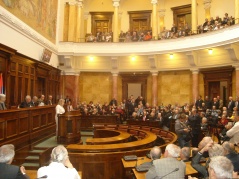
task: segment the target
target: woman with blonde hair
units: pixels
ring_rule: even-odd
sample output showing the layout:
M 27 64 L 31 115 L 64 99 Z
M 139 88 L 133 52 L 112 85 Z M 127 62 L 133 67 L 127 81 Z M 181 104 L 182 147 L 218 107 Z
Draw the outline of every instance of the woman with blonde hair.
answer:
M 57 105 L 55 109 L 56 111 L 55 117 L 56 125 L 56 138 L 58 135 L 58 115 L 61 114 L 65 113 L 65 110 L 63 106 L 64 106 L 65 100 L 63 99 L 59 99 L 58 105 Z

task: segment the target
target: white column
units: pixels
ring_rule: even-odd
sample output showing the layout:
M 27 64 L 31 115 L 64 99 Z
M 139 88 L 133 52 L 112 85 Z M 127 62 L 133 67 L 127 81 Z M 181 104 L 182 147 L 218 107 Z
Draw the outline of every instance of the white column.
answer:
M 114 18 L 113 33 L 113 42 L 118 42 L 119 40 L 118 34 L 119 36 L 118 29 L 118 21 L 119 23 L 118 17 L 119 19 L 118 15 L 119 17 L 118 13 L 119 5 L 120 0 L 112 0 L 114 8 Z
M 204 0 L 203 4 L 204 2 L 205 16 L 205 17 L 208 18 L 208 21 L 211 16 L 210 14 L 211 2 L 212 0 Z
M 82 12 L 83 0 L 77 0 L 77 4 L 76 2 L 77 7 L 77 11 L 76 16 L 77 14 L 76 21 L 76 37 L 75 41 L 78 42 L 80 42 L 81 32 L 82 15 Z
M 238 21 L 239 15 L 239 0 L 235 0 L 235 19 L 237 19 L 235 23 L 239 23 L 239 19 Z
M 192 6 L 191 4 L 192 12 L 191 11 L 192 19 L 192 32 L 195 33 L 197 32 L 197 25 L 198 21 L 197 17 L 198 19 L 197 14 L 197 0 L 192 0 Z
M 157 6 L 158 0 L 151 0 L 152 6 L 153 4 L 152 13 L 152 33 L 153 39 L 157 38 L 158 36 L 158 32 L 157 28 L 158 30 L 157 12 Z

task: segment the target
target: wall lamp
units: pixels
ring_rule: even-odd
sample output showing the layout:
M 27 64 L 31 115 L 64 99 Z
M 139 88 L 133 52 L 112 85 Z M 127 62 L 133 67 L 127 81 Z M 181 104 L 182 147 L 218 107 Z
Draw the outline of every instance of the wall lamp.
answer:
M 213 50 L 212 49 L 208 49 L 208 53 L 211 55 L 213 52 Z
M 174 55 L 172 54 L 170 54 L 170 59 L 173 59 Z

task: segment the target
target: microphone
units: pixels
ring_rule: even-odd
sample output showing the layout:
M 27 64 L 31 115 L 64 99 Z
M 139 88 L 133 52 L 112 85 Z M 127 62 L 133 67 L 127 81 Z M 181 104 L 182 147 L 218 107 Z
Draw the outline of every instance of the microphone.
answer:
M 175 168 L 174 170 L 165 175 L 161 177 L 158 178 L 160 179 L 164 178 L 164 177 L 169 175 L 170 174 L 175 172 L 179 170 L 179 168 Z
M 136 161 L 135 167 L 137 167 L 137 161 L 140 160 L 144 160 L 143 156 L 142 158 L 138 159 L 138 157 Z

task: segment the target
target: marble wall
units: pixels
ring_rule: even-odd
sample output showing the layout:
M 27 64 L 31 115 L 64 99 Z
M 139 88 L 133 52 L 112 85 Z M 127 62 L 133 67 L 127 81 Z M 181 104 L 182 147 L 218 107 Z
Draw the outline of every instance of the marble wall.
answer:
M 100 103 L 108 102 L 111 100 L 112 96 L 112 74 L 110 73 L 106 73 L 100 72 L 96 73 L 90 72 L 83 72 L 80 74 L 79 81 L 79 97 L 81 101 L 85 101 L 87 102 L 91 101 L 96 102 L 102 102 Z M 120 86 L 120 84 L 117 85 Z
M 158 104 L 162 104 L 163 103 L 164 105 L 171 104 L 179 103 L 181 105 L 185 103 L 186 103 L 192 102 L 192 73 L 189 71 L 176 71 L 172 72 L 161 72 L 159 73 L 158 82 Z

